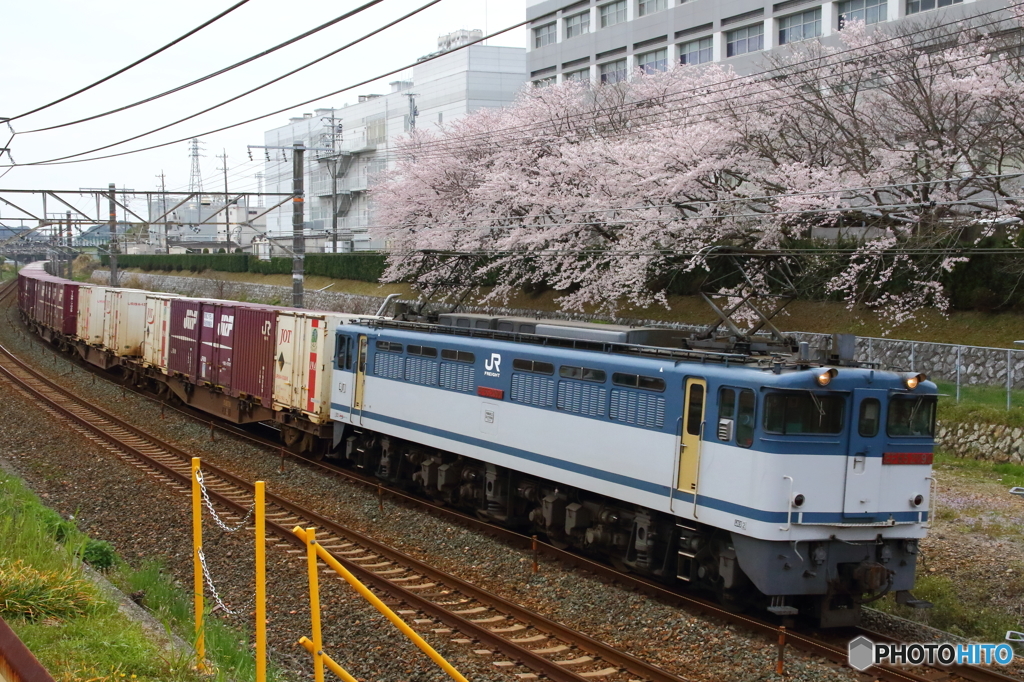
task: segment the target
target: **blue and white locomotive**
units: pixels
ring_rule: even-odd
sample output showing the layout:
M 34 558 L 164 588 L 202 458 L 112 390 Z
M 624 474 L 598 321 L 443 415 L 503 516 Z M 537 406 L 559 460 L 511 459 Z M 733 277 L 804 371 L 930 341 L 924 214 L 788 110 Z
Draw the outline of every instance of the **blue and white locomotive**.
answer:
M 919 541 L 928 528 L 936 389 L 923 375 L 814 363 L 805 356 L 711 352 L 665 346 L 607 341 L 615 330 L 599 325 L 530 325 L 488 317 L 465 323 L 488 329 L 379 320 L 358 321 L 338 327 L 331 411 L 339 451 L 357 467 L 511 526 L 545 534 L 550 539 L 666 581 L 682 581 L 716 593 L 726 602 L 758 603 L 781 615 L 804 614 L 829 627 L 857 621 L 861 604 L 892 591 L 903 602 L 911 599 Z

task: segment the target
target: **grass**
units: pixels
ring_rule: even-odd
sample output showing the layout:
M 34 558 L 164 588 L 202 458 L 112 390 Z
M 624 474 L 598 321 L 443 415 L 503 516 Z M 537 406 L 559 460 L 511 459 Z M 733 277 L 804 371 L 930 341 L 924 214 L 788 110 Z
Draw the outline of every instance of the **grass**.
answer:
M 187 654 L 173 655 L 165 652 L 149 639 L 141 627 L 120 613 L 116 605 L 105 600 L 92 583 L 83 579 L 76 568 L 87 548 L 97 545 L 73 525 L 45 506 L 17 479 L 0 473 L 0 589 L 0 612 L 27 646 L 58 681 L 87 680 L 95 682 L 163 680 L 173 682 L 193 682 L 201 678 L 191 669 Z M 135 570 L 117 556 L 108 577 L 125 592 L 144 592 L 143 604 L 169 629 L 190 640 L 193 627 L 190 592 L 180 589 L 158 563 L 150 562 Z M 204 680 L 254 680 L 255 668 L 247 637 L 216 617 L 208 617 L 206 630 L 207 656 L 217 672 Z
M 934 608 L 924 611 L 898 605 L 889 597 L 872 605 L 880 610 L 920 622 L 950 633 L 980 642 L 995 643 L 1003 642 L 1007 631 L 1020 629 L 1019 616 L 990 605 L 989 586 L 980 582 L 968 583 L 957 581 L 948 576 L 927 573 L 918 576 L 913 592 L 916 597 L 932 602 Z M 1024 597 L 1024 579 L 1017 574 L 1016 584 L 1009 588 Z M 1018 655 L 1024 651 L 1018 644 Z
M 942 452 L 937 452 L 934 461 L 936 469 L 954 472 L 975 480 L 997 483 L 1002 487 L 1024 486 L 1024 465 L 1011 463 L 994 463 L 986 461 L 958 457 Z

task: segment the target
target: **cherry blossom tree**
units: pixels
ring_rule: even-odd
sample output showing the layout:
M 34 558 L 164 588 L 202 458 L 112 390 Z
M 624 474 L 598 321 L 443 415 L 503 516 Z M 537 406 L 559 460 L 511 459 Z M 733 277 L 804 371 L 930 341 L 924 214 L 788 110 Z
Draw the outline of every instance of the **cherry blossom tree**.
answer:
M 834 48 L 810 40 L 767 57 L 764 73 L 742 77 L 725 65 L 682 66 L 602 87 L 575 82 L 524 91 L 513 107 L 477 111 L 433 133 L 417 131 L 401 144 L 398 164 L 375 189 L 377 236 L 391 248 L 385 280 L 413 279 L 428 297 L 460 296 L 493 283 L 486 300 L 501 301 L 517 290 L 545 286 L 559 291 L 562 308 L 613 313 L 624 304 L 641 307 L 665 303 L 673 276 L 706 269 L 721 253 L 781 254 L 785 267 L 802 273 L 801 288 L 875 306 L 899 323 L 923 306 L 947 307 L 940 277 L 970 256 L 963 249 L 987 234 L 1015 234 L 1022 214 L 1018 173 L 1024 166 L 1024 68 L 1017 33 L 1004 30 L 1017 19 L 984 26 L 905 26 L 897 30 L 869 30 L 857 23 L 846 26 Z M 854 250 L 835 248 L 804 257 L 792 248 L 820 228 L 838 228 L 859 241 Z M 720 294 L 739 295 L 770 284 L 763 268 Z

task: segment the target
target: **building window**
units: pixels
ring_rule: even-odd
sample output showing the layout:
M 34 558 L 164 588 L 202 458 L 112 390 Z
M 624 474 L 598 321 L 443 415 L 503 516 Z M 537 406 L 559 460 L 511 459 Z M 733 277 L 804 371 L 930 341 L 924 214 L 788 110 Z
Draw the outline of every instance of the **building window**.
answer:
M 639 16 L 644 16 L 658 12 L 666 9 L 666 0 L 640 0 L 638 8 L 639 10 Z
M 556 84 L 556 76 L 551 76 L 535 80 L 532 83 L 535 88 L 541 88 Z
M 588 68 L 563 73 L 563 81 L 578 81 L 589 82 L 590 78 L 590 69 Z
M 667 70 L 668 65 L 667 58 L 667 50 L 663 48 L 658 50 L 638 55 L 637 60 L 637 64 L 639 68 L 648 74 Z
M 551 23 L 534 29 L 534 34 L 535 38 L 534 43 L 535 48 L 540 48 L 557 42 L 556 23 Z
M 695 65 L 712 61 L 713 52 L 712 48 L 713 42 L 711 37 L 707 37 L 701 39 L 688 42 L 679 46 L 679 60 L 681 64 Z
M 600 81 L 603 84 L 612 84 L 627 80 L 627 63 L 626 58 L 599 65 Z
M 731 57 L 748 53 L 759 51 L 764 49 L 764 42 L 763 37 L 764 26 L 762 22 L 754 25 L 731 31 L 726 34 L 727 42 L 727 57 Z
M 567 39 L 588 33 L 590 29 L 590 12 L 587 11 L 565 18 L 565 35 Z
M 906 14 L 912 14 L 932 10 L 938 7 L 945 7 L 963 2 L 963 0 L 908 0 L 906 6 Z
M 781 45 L 800 41 L 817 37 L 821 35 L 821 8 L 785 17 L 779 19 L 779 44 Z
M 604 28 L 626 21 L 627 17 L 627 4 L 626 0 L 618 0 L 618 1 L 603 5 L 599 9 L 600 23 L 600 27 Z
M 839 29 L 841 30 L 846 22 L 855 21 L 861 21 L 868 25 L 886 21 L 886 12 L 887 0 L 846 0 L 839 3 Z

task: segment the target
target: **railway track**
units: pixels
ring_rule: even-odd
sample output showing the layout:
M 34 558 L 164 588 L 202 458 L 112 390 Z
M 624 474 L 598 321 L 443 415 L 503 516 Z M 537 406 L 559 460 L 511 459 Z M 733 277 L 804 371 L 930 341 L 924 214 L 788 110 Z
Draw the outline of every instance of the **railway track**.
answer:
M 399 609 L 419 629 L 453 636 L 454 641 L 501 653 L 494 666 L 517 673 L 525 680 L 538 675 L 554 680 L 680 680 L 684 679 L 528 610 L 279 497 L 268 494 L 268 528 L 280 547 L 295 552 L 304 547 L 289 529 L 297 525 L 318 527 L 322 544 L 366 584 L 406 606 Z M 0 345 L 0 373 L 45 405 L 50 414 L 69 422 L 95 442 L 166 483 L 186 487 L 190 486 L 189 455 L 97 407 L 93 407 L 44 377 Z M 780 632 L 777 624 L 724 610 L 713 602 L 676 591 L 540 542 L 541 551 L 546 555 L 667 602 L 709 615 L 775 640 Z M 987 668 L 964 666 L 910 669 L 877 665 L 858 675 L 863 679 L 899 682 L 934 682 L 938 681 L 1003 682 L 1016 679 Z M 206 481 L 212 500 L 240 518 L 246 514 L 253 486 L 226 471 L 204 464 Z M 531 543 L 531 538 L 398 491 L 385 489 L 387 496 L 453 519 L 523 548 Z M 838 665 L 846 665 L 845 640 L 792 630 L 787 633 L 787 645 L 823 657 Z M 376 480 L 325 462 L 305 461 L 350 480 L 380 489 Z M 278 451 L 281 445 L 223 422 L 216 428 Z M 892 640 L 878 633 L 856 628 L 847 639 L 862 634 L 879 643 Z M 187 410 L 178 411 L 209 424 L 209 416 Z M 0 291 L 0 302 L 13 292 L 9 286 Z

